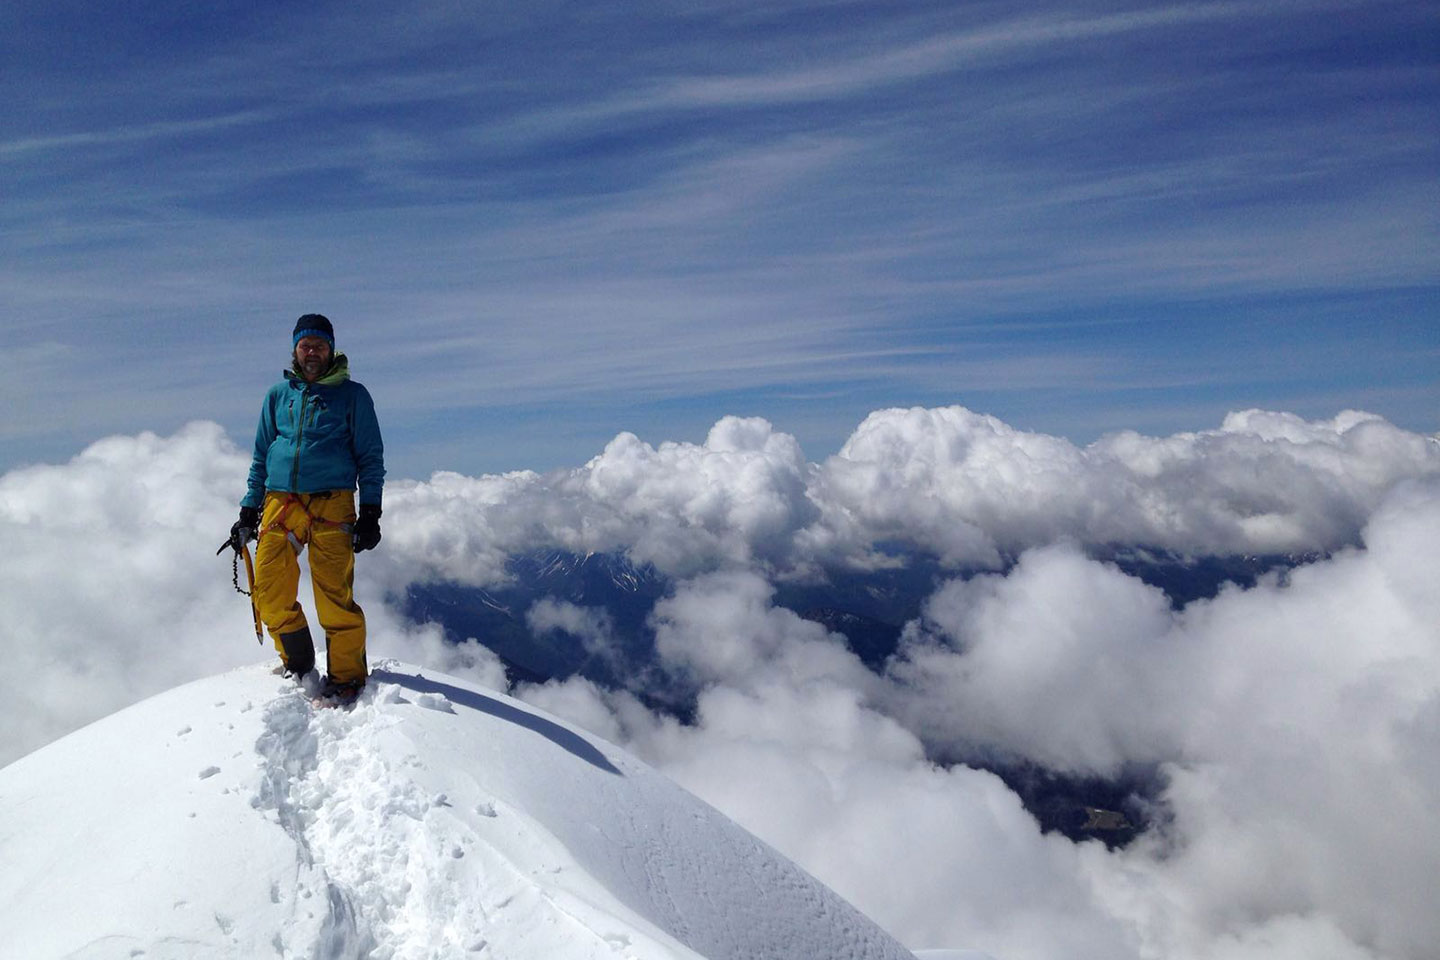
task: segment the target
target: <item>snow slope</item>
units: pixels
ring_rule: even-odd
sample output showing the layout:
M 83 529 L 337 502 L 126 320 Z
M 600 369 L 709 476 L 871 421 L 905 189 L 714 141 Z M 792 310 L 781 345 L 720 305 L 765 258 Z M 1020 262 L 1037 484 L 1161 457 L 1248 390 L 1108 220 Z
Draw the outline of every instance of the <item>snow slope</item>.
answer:
M 303 691 L 260 664 L 189 684 L 120 711 L 0 770 L 0 958 L 508 958 L 514 960 L 657 958 L 909 959 L 911 954 L 837 895 L 705 804 L 617 748 L 509 698 L 450 677 L 387 661 L 377 667 L 362 699 L 352 711 L 314 708 Z

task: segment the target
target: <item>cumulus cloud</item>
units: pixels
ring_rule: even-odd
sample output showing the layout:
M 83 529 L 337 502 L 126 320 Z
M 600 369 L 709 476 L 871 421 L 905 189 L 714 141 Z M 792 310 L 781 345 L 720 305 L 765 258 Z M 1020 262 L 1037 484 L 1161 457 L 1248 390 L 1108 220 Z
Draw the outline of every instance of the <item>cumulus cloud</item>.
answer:
M 895 710 L 933 743 L 995 750 L 1037 761 L 1052 770 L 1114 775 L 1128 763 L 1152 763 L 1169 756 L 1175 739 L 1155 725 L 1169 726 L 1171 696 L 1169 669 L 1180 652 L 1169 633 L 1172 617 L 1165 594 L 1109 566 L 1091 561 L 1074 545 L 1057 545 L 1028 551 L 1008 575 L 992 575 L 948 583 L 927 601 L 925 620 L 908 625 L 899 658 L 890 665 L 890 676 L 897 681 Z M 1147 683 L 1134 682 L 1143 673 Z
M 80 726 L 175 685 L 272 656 L 269 637 L 258 647 L 248 601 L 234 589 L 246 586 L 245 572 L 214 553 L 237 516 L 250 459 L 215 424 L 195 422 L 168 438 L 150 434 L 104 438 L 65 464 L 24 467 L 0 476 L 0 652 L 6 667 L 0 674 L 0 764 L 7 763 Z M 370 579 L 376 569 L 361 561 L 357 593 L 368 612 L 372 657 L 397 654 L 503 687 L 503 671 L 494 655 L 477 643 L 458 647 L 443 640 L 438 629 L 412 626 L 378 600 L 381 592 Z M 311 609 L 308 575 L 300 587 L 301 600 Z
M 0 762 L 8 762 L 71 729 L 182 682 L 255 659 L 255 642 L 247 605 L 233 592 L 229 566 L 213 556 L 231 523 L 247 463 L 215 425 L 195 424 L 173 437 L 114 437 L 95 444 L 65 465 L 19 468 L 0 479 L 0 631 L 6 668 L 0 672 L 0 698 L 5 714 Z
M 1207 931 L 1258 915 L 1275 921 L 1290 915 L 1324 918 L 1352 940 L 1385 955 L 1422 957 L 1440 937 L 1440 924 L 1430 906 L 1434 864 L 1440 861 L 1440 832 L 1427 825 L 1440 782 L 1440 599 L 1440 485 L 1428 484 L 1396 491 L 1365 530 L 1365 548 L 1296 572 L 1287 584 L 1268 583 L 1186 611 L 1175 624 L 1185 653 L 1175 667 L 1203 680 L 1179 685 L 1171 709 L 1182 718 L 1167 797 L 1175 818 L 1163 858 L 1156 838 L 1136 853 L 1158 883 L 1189 906 L 1175 935 L 1194 938 L 1189 922 Z
M 1087 544 L 1140 544 L 1190 554 L 1228 554 L 1326 551 L 1354 542 L 1363 523 L 1394 483 L 1410 477 L 1440 475 L 1440 444 L 1367 414 L 1346 412 L 1329 421 L 1308 422 L 1289 414 L 1252 411 L 1230 415 L 1219 430 L 1152 438 L 1129 432 L 1108 436 L 1082 449 L 1061 438 L 1019 431 L 993 417 L 954 407 L 938 409 L 885 410 L 871 414 L 820 472 L 813 496 L 827 509 L 823 528 L 847 543 L 861 545 L 896 538 L 927 547 L 954 563 L 984 565 L 1065 536 Z
M 726 417 L 715 425 L 704 444 L 666 442 L 655 448 L 629 433 L 621 433 L 584 467 L 541 475 L 530 472 L 472 478 L 442 471 L 426 482 L 402 481 L 387 486 L 386 509 L 396 533 L 387 533 L 386 582 L 401 586 L 422 569 L 430 577 L 480 585 L 505 582 L 505 557 L 543 546 L 579 553 L 624 551 L 638 564 L 651 564 L 665 573 L 682 576 L 720 567 L 789 563 L 792 537 L 818 514 L 805 492 L 814 467 L 806 462 L 797 441 L 762 419 Z
M 914 946 L 966 944 L 1003 957 L 1423 957 L 1440 932 L 1428 900 L 1440 839 L 1427 814 L 1440 782 L 1440 558 L 1440 482 L 1397 488 L 1364 529 L 1362 547 L 1175 612 L 1159 592 L 1066 544 L 1035 549 L 1010 572 L 947 584 L 933 598 L 884 678 L 867 671 L 836 636 L 771 605 L 769 587 L 755 574 L 712 574 L 684 583 L 654 612 L 662 658 L 707 683 L 690 725 L 651 715 L 626 696 L 579 681 L 523 691 L 525 696 L 616 738 L 789 854 Z M 1010 752 L 1056 769 L 1106 773 L 1130 762 L 1161 765 L 1167 816 L 1137 843 L 1120 852 L 1044 834 L 997 777 L 965 766 L 938 767 L 927 761 L 926 741 Z
M 1440 849 L 1440 832 L 1423 825 L 1440 779 L 1440 619 L 1440 484 L 1431 481 L 1397 488 L 1364 529 L 1363 547 L 1172 612 L 1153 590 L 1064 546 L 1027 553 L 1012 573 L 948 585 L 934 597 L 891 668 L 901 713 L 930 739 L 999 747 L 1054 768 L 1106 773 L 1127 762 L 1163 762 L 1170 822 L 1104 868 L 1098 879 L 1146 906 L 1135 922 L 1171 956 L 1204 955 L 1216 930 L 1250 929 L 1224 949 L 1238 956 L 1260 944 L 1323 942 L 1344 934 L 1357 956 L 1361 945 L 1394 956 L 1421 956 L 1440 928 L 1424 902 Z M 1293 922 L 1304 915 L 1324 922 L 1302 932 Z M 1182 910 L 1158 910 L 1163 902 L 1185 905 Z
M 579 486 L 594 503 L 605 506 L 625 527 L 620 539 L 635 559 L 679 575 L 723 563 L 746 564 L 753 559 L 781 560 L 795 531 L 805 526 L 817 513 L 805 494 L 811 469 L 794 437 L 778 432 L 764 419 L 727 417 L 715 425 L 703 446 L 666 442 L 656 449 L 627 434 L 619 437 L 566 484 Z
M 1007 960 L 1061 957 L 1423 957 L 1440 935 L 1427 896 L 1440 842 L 1429 808 L 1440 788 L 1440 443 L 1360 413 L 1317 422 L 1257 411 L 1233 415 L 1217 430 L 1159 438 L 1120 433 L 1081 447 L 962 409 L 877 411 L 834 458 L 811 464 L 792 438 L 760 419 L 722 419 L 703 444 L 648 444 L 624 434 L 575 470 L 470 478 L 448 473 L 388 487 L 383 547 L 359 559 L 357 592 L 370 617 L 372 658 L 396 656 L 503 687 L 501 663 L 474 638 L 451 644 L 433 627 L 408 624 L 394 602 L 409 584 L 434 578 L 489 585 L 505 581 L 507 556 L 539 548 L 623 552 L 676 580 L 650 616 L 659 670 L 697 689 L 694 713 L 683 720 L 651 710 L 639 690 L 612 690 L 578 678 L 516 692 L 635 751 L 800 862 L 914 947 L 971 947 Z M 152 691 L 272 654 L 255 646 L 247 608 L 214 550 L 233 520 L 248 460 L 213 424 L 194 424 L 171 437 L 110 437 L 65 464 L 24 468 L 0 477 L 0 644 L 8 669 L 0 679 L 1 763 Z M 954 565 L 883 671 L 866 668 L 840 636 L 775 604 L 784 580 L 898 562 L 887 550 L 897 541 Z M 1122 851 L 1044 833 L 999 777 L 970 765 L 937 766 L 933 757 L 1008 755 L 1061 771 L 1103 775 L 1140 763 L 1161 771 L 1163 818 Z M 1092 546 L 1136 543 L 1191 554 L 1302 551 L 1326 558 L 1175 610 L 1161 593 L 1094 557 Z M 527 611 L 532 631 L 566 631 L 603 655 L 616 631 L 607 612 L 551 597 Z
M 1044 836 L 1013 793 L 991 773 L 965 767 L 940 769 L 927 761 L 919 738 L 870 703 L 880 681 L 846 647 L 842 638 L 771 604 L 772 588 L 754 573 L 716 573 L 684 583 L 655 610 L 659 650 L 666 664 L 704 681 L 693 724 L 651 714 L 631 697 L 576 680 L 521 690 L 523 697 L 616 739 L 766 839 L 913 945 L 981 944 L 1001 957 L 1089 955 L 1124 956 L 1129 935 L 1123 926 L 1097 909 L 1078 861 L 1084 854 L 1066 840 Z
M 788 686 L 805 685 L 829 678 L 850 687 L 862 687 L 870 673 L 845 647 L 842 639 L 791 612 L 771 605 L 774 588 L 755 572 L 729 572 L 705 575 L 682 585 L 673 596 L 658 602 L 652 615 L 659 655 L 673 669 L 683 670 L 705 684 L 751 675 L 779 680 Z
M 680 579 L 713 570 L 755 568 L 777 578 L 815 578 L 834 568 L 872 568 L 894 563 L 881 548 L 895 541 L 933 554 L 954 567 L 1002 568 L 1026 549 L 1066 538 L 1087 546 L 1141 545 L 1195 556 L 1325 552 L 1356 543 L 1365 521 L 1396 482 L 1440 474 L 1440 444 L 1367 414 L 1345 413 L 1329 421 L 1308 422 L 1288 414 L 1251 411 L 1230 416 L 1218 430 L 1154 438 L 1123 432 L 1081 448 L 1062 438 L 1020 431 L 992 417 L 954 408 L 876 411 L 862 423 L 837 455 L 819 464 L 808 462 L 795 439 L 759 418 L 724 418 L 701 444 L 670 442 L 655 447 L 624 433 L 583 467 L 541 475 L 528 472 L 474 479 L 441 472 L 426 482 L 397 482 L 387 493 L 387 513 L 395 522 L 384 563 L 397 587 L 423 569 L 428 576 L 481 585 L 505 581 L 504 557 L 542 546 L 577 552 L 624 552 L 634 561 Z
M 392 589 L 401 589 L 410 579 L 451 579 L 462 582 L 483 583 L 503 580 L 505 559 L 511 546 L 535 535 L 544 535 L 522 505 L 540 481 L 539 475 L 529 472 L 472 478 L 449 472 L 436 472 L 426 484 L 404 479 L 386 484 L 385 507 L 389 521 L 384 526 L 385 550 L 376 552 L 377 580 Z M 550 526 L 565 526 L 564 521 L 557 525 L 552 516 Z

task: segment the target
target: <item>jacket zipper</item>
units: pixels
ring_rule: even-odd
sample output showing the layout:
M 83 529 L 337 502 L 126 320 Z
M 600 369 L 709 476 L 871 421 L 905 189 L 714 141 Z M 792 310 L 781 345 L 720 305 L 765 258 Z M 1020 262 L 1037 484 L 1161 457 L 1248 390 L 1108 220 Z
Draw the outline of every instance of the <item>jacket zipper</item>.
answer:
M 290 488 L 293 492 L 298 484 L 298 475 L 300 463 L 300 457 L 309 398 L 309 391 L 308 386 L 302 393 L 302 402 L 295 444 L 295 453 L 292 465 Z

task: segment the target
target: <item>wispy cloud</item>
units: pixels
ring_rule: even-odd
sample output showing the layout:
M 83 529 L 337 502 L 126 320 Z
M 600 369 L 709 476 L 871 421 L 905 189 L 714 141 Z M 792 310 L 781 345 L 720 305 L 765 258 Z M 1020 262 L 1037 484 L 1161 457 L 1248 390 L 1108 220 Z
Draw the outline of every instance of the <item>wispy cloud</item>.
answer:
M 26 137 L 0 141 L 0 157 L 20 154 L 125 145 L 134 146 L 154 141 L 179 140 L 197 135 L 258 125 L 273 120 L 278 115 L 272 110 L 248 110 L 223 115 L 176 121 L 164 121 L 45 136 Z
M 1014 65 L 1015 60 L 1052 47 L 1156 29 L 1235 19 L 1239 15 L 1263 15 L 1264 6 L 1245 3 L 1180 4 L 1149 11 L 1083 17 L 1062 13 L 1047 13 L 910 41 L 879 52 L 864 52 L 823 67 L 783 70 L 749 76 L 684 78 L 662 88 L 656 102 L 668 106 L 753 106 L 758 103 L 793 102 L 853 95 L 875 87 L 924 79 L 962 69 L 985 66 Z
M 1323 345 L 1351 344 L 1371 396 L 1391 374 L 1419 383 L 1420 327 L 1399 338 L 1312 308 L 1317 295 L 1354 304 L 1358 314 L 1433 316 L 1435 279 L 1433 77 L 1413 67 L 1408 14 L 1394 5 L 1360 3 L 1357 39 L 1314 5 L 1179 4 L 1154 9 L 1037 7 L 1021 16 L 989 8 L 775 5 L 677 10 L 646 7 L 576 18 L 542 6 L 518 16 L 434 6 L 337 18 L 322 8 L 289 11 L 265 29 L 215 33 L 162 57 L 128 58 L 94 74 L 14 51 L 36 96 L 0 145 L 7 182 L 0 282 L 17 348 L 52 342 L 82 350 L 107 372 L 75 385 L 74 413 L 53 421 L 76 445 L 114 427 L 148 428 L 155 404 L 102 402 L 130 390 L 190 411 L 208 405 L 239 433 L 252 413 L 240 368 L 274 369 L 287 316 L 315 308 L 335 314 L 372 383 L 392 383 L 401 416 L 446 407 L 460 420 L 483 405 L 605 408 L 617 429 L 652 415 L 655 403 L 753 402 L 760 411 L 818 424 L 824 411 L 775 402 L 781 394 L 831 398 L 831 436 L 844 435 L 844 419 L 886 402 L 996 402 L 998 411 L 1068 426 L 1134 400 L 1125 383 L 1153 386 L 1152 409 L 1218 412 L 1267 400 L 1256 365 L 1291 373 L 1306 358 L 1312 416 L 1336 395 Z M 147 385 L 177 380 L 162 345 L 185 331 L 227 352 L 226 388 L 152 394 Z M 1244 321 L 1283 303 L 1304 337 L 1246 338 Z M 1414 426 L 1434 407 L 1420 387 L 1384 412 Z M 450 449 L 494 450 L 480 436 Z

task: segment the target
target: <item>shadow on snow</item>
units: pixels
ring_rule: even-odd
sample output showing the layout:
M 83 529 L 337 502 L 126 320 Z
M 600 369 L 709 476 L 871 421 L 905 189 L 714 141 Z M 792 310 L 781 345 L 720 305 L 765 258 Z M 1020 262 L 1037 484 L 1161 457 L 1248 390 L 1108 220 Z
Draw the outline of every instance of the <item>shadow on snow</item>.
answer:
M 429 693 L 442 695 L 453 704 L 475 710 L 535 732 L 575 756 L 608 773 L 623 775 L 600 750 L 576 733 L 556 723 L 493 698 L 429 678 L 377 669 L 371 672 L 371 679 L 395 684 L 418 694 Z

